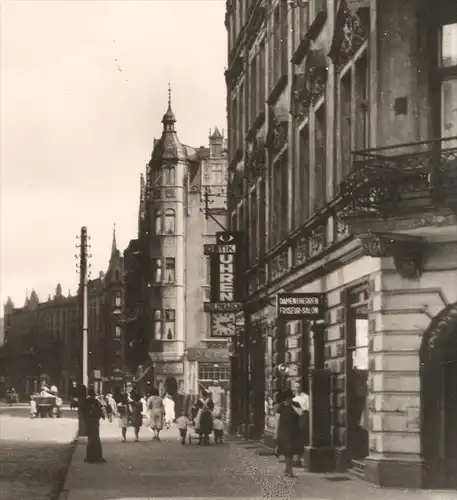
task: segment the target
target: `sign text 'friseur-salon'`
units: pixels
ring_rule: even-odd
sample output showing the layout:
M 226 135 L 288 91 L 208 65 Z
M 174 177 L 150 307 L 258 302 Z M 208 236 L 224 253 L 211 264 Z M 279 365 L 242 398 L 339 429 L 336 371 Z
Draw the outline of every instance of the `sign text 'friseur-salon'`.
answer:
M 284 320 L 304 319 L 315 320 L 323 319 L 325 303 L 324 294 L 315 293 L 279 293 L 277 296 L 277 318 Z

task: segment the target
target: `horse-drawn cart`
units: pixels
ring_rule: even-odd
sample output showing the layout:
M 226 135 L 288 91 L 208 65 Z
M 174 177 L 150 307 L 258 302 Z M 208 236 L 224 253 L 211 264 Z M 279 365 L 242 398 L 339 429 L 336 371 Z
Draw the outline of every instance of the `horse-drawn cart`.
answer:
M 56 396 L 47 396 L 35 395 L 34 397 L 35 403 L 36 401 L 37 416 L 44 418 L 44 417 L 48 417 L 52 418 L 55 416 L 59 417 L 60 409 L 57 404 L 57 400 Z

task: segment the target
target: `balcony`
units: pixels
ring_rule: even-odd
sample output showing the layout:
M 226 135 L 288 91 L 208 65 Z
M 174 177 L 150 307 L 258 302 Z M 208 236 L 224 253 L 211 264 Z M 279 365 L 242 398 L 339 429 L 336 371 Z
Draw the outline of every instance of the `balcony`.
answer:
M 457 136 L 446 139 L 405 144 L 397 146 L 360 151 L 353 153 L 353 168 L 345 180 L 340 186 L 340 194 L 345 208 L 342 216 L 351 234 L 360 238 L 366 254 L 376 257 L 393 256 L 398 270 L 401 263 L 407 259 L 410 271 L 403 272 L 408 277 L 417 276 L 420 271 L 420 264 L 426 243 L 439 240 L 455 238 L 457 223 Z

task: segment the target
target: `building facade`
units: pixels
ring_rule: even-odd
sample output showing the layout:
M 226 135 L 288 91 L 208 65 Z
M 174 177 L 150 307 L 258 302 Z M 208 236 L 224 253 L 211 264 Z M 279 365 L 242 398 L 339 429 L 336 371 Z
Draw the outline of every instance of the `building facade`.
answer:
M 235 0 L 227 2 L 226 24 L 229 41 L 229 60 L 226 74 L 229 121 L 229 170 L 228 203 L 230 229 L 244 231 L 249 239 L 248 291 L 246 337 L 237 339 L 237 394 L 233 395 L 236 424 L 247 434 L 267 436 L 273 430 L 273 398 L 284 381 L 278 376 L 277 363 L 288 362 L 291 376 L 308 390 L 308 373 L 316 362 L 316 347 L 322 340 L 325 368 L 331 381 L 328 433 L 333 469 L 350 470 L 375 483 L 388 486 L 454 487 L 457 474 L 457 445 L 452 418 L 456 408 L 455 385 L 457 314 L 457 221 L 456 216 L 457 118 L 457 16 L 455 1 L 302 0 Z M 326 300 L 325 325 L 319 329 L 302 320 L 278 322 L 274 300 L 278 292 L 324 293 Z M 263 401 L 254 398 L 260 391 Z
M 62 288 L 58 283 L 54 295 L 41 303 L 35 291 L 28 296 L 23 307 L 15 308 L 10 298 L 4 306 L 5 334 L 5 342 L 0 348 L 0 388 L 14 387 L 22 397 L 39 389 L 43 383 L 56 385 L 65 398 L 69 397 L 71 386 L 81 383 L 82 371 L 82 338 L 81 303 L 79 295 L 63 295 Z M 118 320 L 122 307 L 124 287 L 122 257 L 116 245 L 115 234 L 113 234 L 113 244 L 107 272 L 88 282 L 88 360 L 89 382 L 99 391 L 112 391 L 122 386 L 124 369 L 123 326 Z
M 141 178 L 139 233 L 137 240 L 132 240 L 125 254 L 127 278 L 126 289 L 126 315 L 133 319 L 126 328 L 126 336 L 129 347 L 127 355 L 138 368 L 138 380 L 151 382 L 162 392 L 196 394 L 200 386 L 214 385 L 216 379 L 221 386 L 228 384 L 228 359 L 226 339 L 212 338 L 210 317 L 203 310 L 204 302 L 209 300 L 209 266 L 203 254 L 203 244 L 215 242 L 215 233 L 221 229 L 218 224 L 226 225 L 226 200 L 227 166 L 226 142 L 217 127 L 210 135 L 208 147 L 192 148 L 181 143 L 175 129 L 175 117 L 170 104 L 162 120 L 163 130 L 161 138 L 154 141 L 154 146 L 145 176 Z M 149 355 L 145 360 L 145 346 Z

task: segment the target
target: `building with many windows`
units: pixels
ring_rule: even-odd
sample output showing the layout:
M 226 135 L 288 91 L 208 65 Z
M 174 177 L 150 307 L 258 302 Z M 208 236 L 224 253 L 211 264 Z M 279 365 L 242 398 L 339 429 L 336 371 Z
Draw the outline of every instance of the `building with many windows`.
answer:
M 156 385 L 160 392 L 196 394 L 200 386 L 208 386 L 207 378 L 211 373 L 211 383 L 217 380 L 220 385 L 228 385 L 227 371 L 219 367 L 228 367 L 227 340 L 213 337 L 210 318 L 203 310 L 203 303 L 209 300 L 209 267 L 203 253 L 203 244 L 215 242 L 215 235 L 226 223 L 226 199 L 227 165 L 226 142 L 221 132 L 216 127 L 209 135 L 209 147 L 194 148 L 180 143 L 175 127 L 176 120 L 170 102 L 162 120 L 163 128 L 161 139 L 155 140 L 150 162 L 141 183 L 138 238 L 131 241 L 125 253 L 126 267 L 126 316 L 136 319 L 126 325 L 127 355 L 132 368 L 138 367 L 138 380 Z M 135 315 L 134 310 L 142 311 Z
M 291 367 L 289 381 L 297 380 L 308 390 L 308 372 L 316 361 L 317 347 L 322 340 L 325 366 L 331 380 L 329 420 L 327 428 L 334 469 L 352 471 L 379 485 L 454 487 L 457 474 L 457 440 L 452 416 L 456 410 L 457 322 L 457 183 L 457 4 L 451 0 L 361 0 L 228 0 L 226 18 L 229 43 L 228 69 L 226 73 L 229 132 L 229 170 L 228 203 L 230 229 L 244 231 L 249 239 L 247 318 L 246 337 L 237 338 L 237 393 L 233 395 L 232 419 L 247 435 L 266 436 L 272 431 L 274 393 L 283 385 L 276 366 L 283 361 Z M 324 293 L 327 302 L 323 328 L 313 328 L 307 320 L 277 322 L 275 300 L 278 292 Z
M 82 332 L 81 303 L 79 295 L 64 295 L 60 283 L 56 288 L 54 295 L 50 295 L 46 301 L 40 301 L 34 290 L 27 297 L 23 307 L 15 307 L 10 298 L 4 306 L 5 334 L 5 342 L 0 348 L 0 388 L 14 387 L 22 397 L 40 389 L 42 383 L 56 385 L 64 398 L 68 398 L 72 385 L 81 383 L 82 373 L 81 357 L 82 351 Z M 123 327 L 118 320 L 122 307 L 124 290 L 122 256 L 117 248 L 115 235 L 113 231 L 113 243 L 107 272 L 88 282 L 88 356 L 89 382 L 99 391 L 114 391 L 123 385 L 124 362 Z

